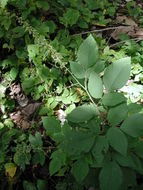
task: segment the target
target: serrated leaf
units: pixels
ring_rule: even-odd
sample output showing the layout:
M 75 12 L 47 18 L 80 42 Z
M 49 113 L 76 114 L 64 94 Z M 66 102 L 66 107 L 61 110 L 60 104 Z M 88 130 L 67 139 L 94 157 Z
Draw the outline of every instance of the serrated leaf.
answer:
M 124 120 L 126 118 L 128 111 L 128 107 L 126 103 L 124 104 L 122 104 L 110 109 L 109 110 L 107 117 L 108 120 L 111 125 L 115 126 L 119 124 L 120 124 L 120 122 Z
M 123 58 L 116 61 L 109 66 L 107 68 L 105 71 L 103 78 L 104 84 L 105 84 L 105 88 L 109 91 L 117 90 L 121 88 L 125 85 L 128 80 L 130 76 L 131 66 L 131 58 L 129 57 L 125 57 L 127 58 Z
M 33 147 L 37 147 L 35 148 L 42 147 L 43 146 L 43 142 L 41 136 L 42 135 L 38 132 L 36 132 L 35 136 L 34 136 L 30 134 L 29 137 L 29 141 Z
M 101 190 L 119 190 L 120 185 L 121 186 L 123 179 L 123 175 L 121 169 L 117 163 L 113 161 L 108 163 L 106 163 L 102 169 L 99 176 L 100 186 Z
M 107 133 L 107 138 L 109 143 L 112 148 L 123 155 L 126 155 L 127 153 L 128 143 L 127 139 L 125 135 L 119 128 L 115 127 L 111 127 L 111 129 L 110 127 Z
M 94 72 L 92 72 L 89 77 L 88 86 L 89 93 L 90 93 L 92 97 L 98 99 L 102 97 L 103 91 L 103 86 L 101 78 Z
M 125 120 L 121 126 L 121 130 L 125 132 L 127 134 L 133 137 L 138 137 L 143 136 L 143 114 L 137 113 L 138 114 L 134 114 L 129 117 Z
M 78 50 L 77 56 L 78 58 L 79 63 L 82 65 L 83 65 L 84 69 L 87 70 L 87 68 L 91 67 L 92 66 L 97 62 L 98 58 L 98 47 L 96 42 L 92 36 L 93 35 L 91 35 L 87 37 L 81 45 Z
M 102 103 L 106 106 L 112 106 L 110 107 L 117 105 L 121 103 L 126 102 L 127 99 L 126 98 L 123 94 L 115 92 L 111 93 L 110 92 L 106 94 L 105 94 L 102 99 Z
M 97 113 L 96 111 L 96 107 L 95 106 L 91 104 L 92 105 L 83 105 L 76 108 L 70 113 L 67 117 L 68 120 L 74 123 L 78 123 L 87 121 L 94 117 Z
M 87 161 L 85 159 L 81 159 L 77 161 L 73 164 L 72 168 L 72 172 L 74 176 L 77 181 L 77 182 L 81 183 L 87 175 L 89 171 L 89 169 Z

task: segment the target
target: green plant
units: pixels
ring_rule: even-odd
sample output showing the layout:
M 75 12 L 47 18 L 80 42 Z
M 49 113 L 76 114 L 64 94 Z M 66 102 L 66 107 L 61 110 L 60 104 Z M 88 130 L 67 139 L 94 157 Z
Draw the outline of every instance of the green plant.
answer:
M 75 179 L 79 188 L 95 186 L 95 188 L 103 190 L 128 189 L 128 187 L 136 188 L 137 180 L 137 175 L 143 175 L 143 168 L 142 161 L 143 157 L 142 152 L 143 143 L 142 140 L 143 132 L 142 128 L 143 122 L 143 114 L 136 111 L 132 114 L 129 108 L 131 104 L 127 104 L 127 100 L 123 94 L 119 92 L 119 89 L 123 87 L 130 77 L 131 65 L 131 61 L 130 57 L 125 57 L 114 62 L 107 66 L 100 60 L 97 43 L 91 35 L 87 38 L 86 38 L 79 48 L 77 54 L 77 62 L 71 62 L 71 69 L 72 75 L 78 83 L 86 92 L 89 97 L 90 102 L 77 107 L 67 116 L 65 124 L 61 127 L 59 122 L 55 119 L 50 117 L 43 117 L 43 124 L 47 133 L 57 144 L 57 150 L 51 154 L 50 173 L 52 175 L 65 175 L 68 170 Z M 89 179 L 95 176 L 99 177 L 96 182 Z M 107 67 L 105 70 L 103 66 Z

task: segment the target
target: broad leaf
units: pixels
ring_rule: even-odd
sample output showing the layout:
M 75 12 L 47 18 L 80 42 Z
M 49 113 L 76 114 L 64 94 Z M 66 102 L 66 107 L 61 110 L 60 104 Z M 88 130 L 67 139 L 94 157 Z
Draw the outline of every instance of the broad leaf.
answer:
M 133 137 L 138 137 L 143 136 L 143 114 L 137 113 L 139 114 L 134 114 L 129 117 L 125 120 L 121 126 L 121 130 L 125 132 L 127 134 Z
M 130 76 L 131 66 L 131 61 L 130 57 L 126 57 L 126 58 L 119 59 L 119 60 L 114 62 L 114 63 L 109 66 L 108 67 L 105 71 L 103 79 L 105 86 L 105 88 L 109 91 L 111 91 L 116 90 L 121 88 L 125 85 L 128 80 Z
M 94 143 L 95 139 L 94 135 L 86 132 L 78 131 L 70 130 L 72 131 L 67 130 L 67 132 L 65 129 L 64 138 L 61 143 L 60 146 L 62 149 L 62 150 L 66 151 L 69 155 L 78 155 L 84 152 L 89 152 L 92 147 Z
M 91 36 L 93 35 L 91 35 L 87 37 L 81 45 L 78 50 L 78 55 L 77 53 L 78 60 L 80 63 L 81 64 L 82 64 L 85 69 L 89 68 L 90 67 L 96 63 L 98 59 L 98 49 L 97 44 L 93 37 Z
M 74 176 L 77 181 L 77 182 L 81 183 L 87 175 L 89 171 L 89 169 L 87 161 L 85 159 L 81 159 L 77 161 L 73 164 L 72 168 L 72 172 Z
M 26 190 L 36 190 L 36 188 L 34 184 L 34 183 L 26 181 L 23 181 L 23 189 Z
M 8 0 L 1 0 L 0 4 L 2 8 L 5 8 L 6 4 L 7 6 Z
M 45 116 L 46 117 L 42 117 L 43 124 L 45 129 L 46 129 L 46 133 L 51 136 L 52 136 L 56 133 L 60 132 L 61 130 L 60 123 L 61 122 L 57 120 L 53 117 L 49 117 Z
M 102 169 L 99 176 L 100 186 L 101 190 L 119 190 L 120 185 L 121 186 L 123 179 L 123 175 L 121 169 L 117 163 L 113 161 L 114 162 L 109 162 L 109 163 L 107 162 Z
M 96 107 L 95 106 L 91 104 L 92 105 L 83 105 L 76 108 L 70 113 L 67 117 L 68 120 L 74 123 L 78 123 L 87 121 L 94 117 L 97 113 L 96 111 Z
M 49 169 L 50 173 L 50 177 L 51 176 L 57 172 L 61 169 L 61 167 L 65 165 L 66 158 L 66 154 L 60 150 L 56 150 L 58 151 L 53 152 L 51 156 L 52 160 L 50 163 Z
M 115 150 L 123 155 L 126 155 L 128 146 L 128 142 L 126 137 L 125 135 L 119 128 L 115 127 L 111 127 L 108 131 L 107 134 L 107 138 L 111 147 Z
M 80 64 L 76 62 L 70 62 L 70 67 L 72 72 L 78 79 L 82 79 L 85 78 L 85 72 L 84 67 Z
M 122 104 L 110 109 L 108 113 L 107 118 L 111 125 L 115 126 L 119 124 L 120 124 L 120 122 L 124 120 L 126 118 L 128 110 L 127 104 L 125 103 L 126 104 Z
M 93 71 L 90 75 L 88 83 L 88 87 L 89 93 L 90 93 L 92 97 L 97 99 L 102 97 L 103 91 L 103 86 L 101 78 L 94 72 Z
M 121 103 L 126 102 L 126 98 L 123 94 L 115 92 L 111 93 L 110 92 L 106 94 L 105 94 L 102 99 L 102 103 L 106 106 L 112 106 L 110 107 L 117 105 Z
M 97 163 L 101 164 L 104 158 L 104 154 L 107 152 L 109 147 L 108 142 L 105 136 L 98 136 L 95 141 L 95 144 L 92 149 L 92 153 Z

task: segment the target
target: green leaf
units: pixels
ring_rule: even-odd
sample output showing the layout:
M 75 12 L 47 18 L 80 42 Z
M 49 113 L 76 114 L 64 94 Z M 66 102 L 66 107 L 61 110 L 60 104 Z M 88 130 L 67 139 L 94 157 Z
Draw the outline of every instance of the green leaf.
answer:
M 111 127 L 108 131 L 107 134 L 107 138 L 109 143 L 112 148 L 123 155 L 126 155 L 127 153 L 128 143 L 127 139 L 125 135 L 119 128 L 115 127 Z
M 35 148 L 42 147 L 43 146 L 43 142 L 41 136 L 42 135 L 38 132 L 36 132 L 35 136 L 34 136 L 30 134 L 29 137 L 29 141 L 31 145 Z
M 123 94 L 115 92 L 111 93 L 110 92 L 106 94 L 105 94 L 102 99 L 102 103 L 106 106 L 112 106 L 110 107 L 117 105 L 121 103 L 126 102 L 126 98 Z
M 131 103 L 128 105 L 128 109 L 129 115 L 141 112 L 143 110 L 143 106 L 139 104 L 135 103 Z
M 74 123 L 78 123 L 87 121 L 94 117 L 97 113 L 96 111 L 96 107 L 95 106 L 91 104 L 92 105 L 83 105 L 76 108 L 70 113 L 67 117 L 68 120 Z
M 36 188 L 34 184 L 30 182 L 26 181 L 23 181 L 23 189 L 26 190 L 36 190 Z
M 129 57 L 125 57 L 127 58 L 123 58 L 116 61 L 114 63 L 107 67 L 107 69 L 106 69 L 104 74 L 103 79 L 105 86 L 105 88 L 109 91 L 117 90 L 121 88 L 125 85 L 128 80 L 130 76 L 131 66 L 131 58 Z
M 133 137 L 138 137 L 143 136 L 143 114 L 137 113 L 138 114 L 134 114 L 129 117 L 125 120 L 121 126 L 121 130 L 125 132 L 127 134 Z
M 78 79 L 82 79 L 85 78 L 85 71 L 82 65 L 76 62 L 70 62 L 70 67 L 72 72 Z
M 51 136 L 52 136 L 56 133 L 60 132 L 61 130 L 60 123 L 61 122 L 57 120 L 53 117 L 49 117 L 45 116 L 46 117 L 42 117 L 42 121 L 45 129 L 46 129 L 46 133 Z
M 0 4 L 2 8 L 5 8 L 6 4 L 7 6 L 8 0 L 1 0 Z
M 116 153 L 113 154 L 113 159 L 117 161 L 119 164 L 120 165 L 124 167 L 127 167 L 134 168 L 134 162 L 131 155 L 128 155 L 124 156 L 120 154 Z
M 14 67 L 10 70 L 10 76 L 12 80 L 15 80 L 18 74 L 19 69 Z
M 33 151 L 35 152 L 32 159 L 33 160 L 33 164 L 39 164 L 40 163 L 42 167 L 44 165 L 45 161 L 45 155 L 43 150 L 42 149 L 38 149 Z
M 70 8 L 69 7 L 63 15 L 63 17 L 60 17 L 60 19 L 61 23 L 62 23 L 67 27 L 69 24 L 71 26 L 77 23 L 78 19 L 80 15 L 79 11 L 75 9 Z
M 101 78 L 94 72 L 93 71 L 90 75 L 88 83 L 88 87 L 89 93 L 90 93 L 92 97 L 97 99 L 102 97 L 103 91 L 103 86 Z
M 92 66 L 97 62 L 98 58 L 98 47 L 96 42 L 92 36 L 93 35 L 91 35 L 87 37 L 81 45 L 78 50 L 77 56 L 78 58 L 79 63 L 82 65 L 83 65 L 84 69 L 87 70 L 87 68 L 91 67 Z
M 67 154 L 72 155 L 79 155 L 84 152 L 85 153 L 89 152 L 93 145 L 95 140 L 95 137 L 93 133 L 90 133 L 86 131 L 77 131 L 73 130 L 69 127 L 67 126 L 63 126 L 62 131 L 63 135 L 64 136 L 60 137 L 60 145 L 59 145 L 61 149 L 65 151 Z
M 143 158 L 143 141 L 139 141 L 134 148 L 134 151 L 136 154 L 137 155 L 141 158 Z
M 45 180 L 38 179 L 37 182 L 37 189 L 40 190 L 48 190 L 48 182 Z
M 49 169 L 50 173 L 50 177 L 51 176 L 58 172 L 62 167 L 63 166 L 65 165 L 66 159 L 66 154 L 59 149 L 59 150 L 56 151 L 52 153 L 51 158 L 52 159 L 50 163 Z
M 100 186 L 101 190 L 119 190 L 120 185 L 121 186 L 123 179 L 123 175 L 121 169 L 117 163 L 113 161 L 108 163 L 106 163 L 102 169 L 99 176 Z
M 110 109 L 108 113 L 107 118 L 111 125 L 115 126 L 119 124 L 120 124 L 120 122 L 124 120 L 126 118 L 128 111 L 128 107 L 126 103 L 124 104 L 122 104 Z
M 78 160 L 73 164 L 72 168 L 72 172 L 74 176 L 77 181 L 77 182 L 81 183 L 88 174 L 89 170 L 88 164 L 86 160 L 84 159 L 80 159 Z
M 97 163 L 101 164 L 104 158 L 105 153 L 107 153 L 109 147 L 108 142 L 105 136 L 98 136 L 95 141 L 95 144 L 92 149 L 92 153 Z

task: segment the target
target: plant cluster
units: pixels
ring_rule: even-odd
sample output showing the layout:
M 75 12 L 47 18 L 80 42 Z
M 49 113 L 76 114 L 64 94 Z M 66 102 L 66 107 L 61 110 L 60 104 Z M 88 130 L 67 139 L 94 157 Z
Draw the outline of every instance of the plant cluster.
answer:
M 142 93 L 143 87 L 143 74 L 142 61 L 143 45 L 142 41 L 136 42 L 124 34 L 120 38 L 122 44 L 118 44 L 115 49 L 110 48 L 106 41 L 107 35 L 101 32 L 94 33 L 95 26 L 100 28 L 115 24 L 114 20 L 118 11 L 121 15 L 120 8 L 126 14 L 136 20 L 142 26 L 142 16 L 143 10 L 140 4 L 137 6 L 136 1 L 125 2 L 121 0 L 112 1 L 108 0 L 35 0 L 0 0 L 0 118 L 0 189 L 5 190 L 18 190 L 22 188 L 25 190 L 45 190 L 49 189 L 64 190 L 80 190 L 93 188 L 101 190 L 115 190 L 142 189 L 143 169 L 143 143 L 142 139 L 143 133 L 142 127 L 143 123 Z M 61 113 L 65 114 L 57 117 L 55 115 Z M 89 34 L 91 30 L 93 34 Z

